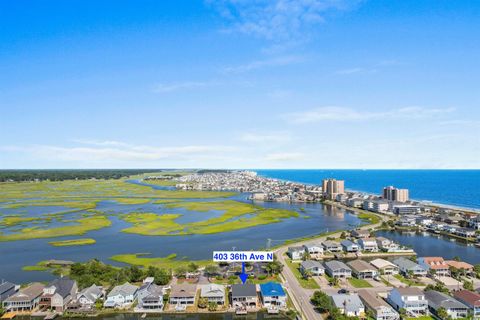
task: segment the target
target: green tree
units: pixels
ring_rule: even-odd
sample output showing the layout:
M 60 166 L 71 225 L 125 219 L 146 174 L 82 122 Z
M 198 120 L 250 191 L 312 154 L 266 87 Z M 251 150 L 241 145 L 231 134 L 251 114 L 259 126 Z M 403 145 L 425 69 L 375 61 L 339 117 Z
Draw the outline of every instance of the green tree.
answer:
M 437 316 L 441 319 L 445 320 L 449 318 L 449 316 L 446 309 L 444 307 L 440 307 L 437 311 Z
M 472 281 L 465 280 L 463 283 L 463 285 L 464 289 L 472 291 L 474 290 L 474 286 Z
M 180 266 L 175 269 L 175 275 L 179 278 L 184 278 L 186 277 L 187 269 L 187 268 L 183 266 Z
M 281 264 L 278 260 L 274 260 L 274 261 L 267 263 L 265 269 L 270 276 L 274 274 L 278 274 L 282 272 L 283 268 L 283 264 Z
M 198 307 L 203 309 L 206 308 L 207 308 L 208 304 L 208 299 L 204 297 L 203 297 L 198 300 Z
M 144 278 L 144 274 L 142 270 L 137 266 L 131 266 L 129 269 L 130 276 L 129 279 L 130 282 L 140 282 Z
M 172 277 L 171 272 L 165 269 L 156 268 L 154 275 L 154 279 L 155 284 L 160 285 L 166 285 L 171 281 Z
M 328 312 L 334 308 L 330 298 L 325 292 L 321 291 L 315 291 L 312 297 L 311 298 L 311 302 L 321 314 L 322 313 Z
M 312 277 L 312 273 L 311 270 L 303 270 L 303 273 L 302 274 L 305 279 L 310 279 L 308 278 Z
M 217 275 L 219 273 L 219 269 L 217 265 L 211 264 L 206 266 L 205 267 L 204 271 L 207 276 L 211 277 Z
M 192 262 L 188 264 L 187 269 L 189 273 L 194 273 L 198 271 L 199 266 L 193 262 Z
M 213 302 L 209 302 L 208 305 L 208 310 L 211 311 L 216 311 L 218 306 L 218 304 L 217 303 L 212 301 Z

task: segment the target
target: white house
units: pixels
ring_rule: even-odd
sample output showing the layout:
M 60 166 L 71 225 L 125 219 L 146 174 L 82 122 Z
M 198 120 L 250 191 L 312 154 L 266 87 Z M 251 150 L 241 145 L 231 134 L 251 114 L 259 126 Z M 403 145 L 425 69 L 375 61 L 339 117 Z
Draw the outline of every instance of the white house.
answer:
M 367 310 L 370 310 L 374 315 L 375 320 L 397 320 L 400 318 L 398 313 L 387 303 L 380 297 L 374 292 L 367 290 L 363 289 L 358 292 L 360 298 Z
M 307 252 L 311 255 L 319 255 L 323 254 L 323 248 L 321 244 L 318 244 L 314 243 L 312 244 L 307 244 L 303 246 L 306 252 Z
M 380 258 L 371 261 L 370 260 L 370 264 L 377 268 L 379 270 L 380 274 L 387 275 L 391 275 L 398 274 L 400 268 L 391 262 Z
M 357 242 L 362 250 L 368 252 L 378 252 L 378 246 L 375 238 L 364 238 L 357 240 Z
M 331 296 L 331 298 L 334 305 L 340 312 L 340 313 L 345 315 L 349 317 L 363 317 L 365 313 L 365 309 L 364 305 L 357 294 L 335 294 Z
M 307 261 L 302 261 L 300 265 L 300 270 L 302 274 L 305 274 L 305 272 L 310 271 L 312 275 L 317 276 L 322 275 L 325 273 L 325 269 L 321 263 L 317 261 L 311 260 L 305 260 Z
M 293 261 L 294 260 L 301 260 L 303 257 L 305 253 L 305 249 L 303 247 L 297 246 L 299 247 L 289 247 L 287 253 Z
M 401 309 L 406 309 L 407 315 L 411 317 L 415 317 L 421 315 L 428 315 L 428 302 L 425 298 L 423 291 L 418 288 L 414 287 L 402 287 L 400 288 L 394 288 L 389 294 L 387 300 L 397 311 Z
M 269 307 L 274 306 L 282 308 L 286 307 L 287 303 L 287 296 L 281 284 L 274 282 L 268 282 L 260 285 L 260 291 L 263 305 L 268 308 Z
M 135 300 L 137 296 L 138 291 L 138 287 L 127 282 L 123 284 L 114 287 L 110 293 L 108 293 L 106 301 L 104 303 L 104 307 L 109 308 L 124 308 L 130 306 Z
M 84 289 L 80 292 L 77 295 L 77 301 L 80 305 L 81 307 L 86 308 L 90 308 L 94 305 L 97 300 L 102 299 L 105 297 L 105 291 L 102 286 L 98 286 L 94 284 L 93 285 L 89 287 Z

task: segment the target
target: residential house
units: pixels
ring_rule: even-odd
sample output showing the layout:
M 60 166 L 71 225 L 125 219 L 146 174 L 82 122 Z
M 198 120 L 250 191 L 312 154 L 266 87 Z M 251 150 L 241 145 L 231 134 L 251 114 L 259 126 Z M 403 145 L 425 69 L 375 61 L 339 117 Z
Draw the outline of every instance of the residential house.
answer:
M 409 317 L 415 317 L 421 315 L 428 315 L 428 302 L 425 298 L 423 291 L 416 287 L 401 287 L 399 288 L 394 288 L 388 295 L 387 301 L 398 311 L 404 309 Z
M 307 244 L 303 246 L 305 251 L 309 253 L 307 254 L 314 255 L 319 255 L 323 254 L 323 248 L 321 244 L 314 243 L 312 244 Z
M 468 315 L 469 308 L 466 305 L 459 301 L 444 293 L 432 290 L 430 290 L 425 292 L 425 297 L 428 302 L 429 309 L 433 314 L 438 316 L 438 311 L 441 307 L 445 310 L 451 319 L 466 318 Z
M 407 215 L 401 217 L 400 218 L 396 223 L 396 225 L 403 227 L 415 227 L 416 225 L 416 220 L 415 216 Z
M 359 250 L 359 246 L 355 243 L 349 240 L 343 240 L 342 242 L 341 240 L 342 249 L 346 252 L 358 252 Z
M 472 218 L 468 221 L 468 226 L 474 229 L 479 230 L 480 230 L 480 215 L 478 215 Z
M 135 300 L 137 296 L 138 292 L 138 287 L 127 282 L 123 284 L 116 286 L 108 293 L 106 301 L 104 303 L 104 307 L 111 308 L 125 308 L 130 306 Z
M 393 252 L 397 250 L 398 250 L 399 246 L 396 243 L 389 239 L 384 237 L 377 237 L 376 239 L 377 245 L 379 249 L 385 252 Z
M 98 286 L 94 284 L 93 285 L 89 287 L 84 289 L 78 293 L 76 297 L 76 301 L 79 305 L 82 308 L 87 309 L 91 308 L 95 305 L 96 301 L 100 299 L 104 299 L 105 295 L 105 291 L 102 286 Z
M 12 312 L 30 311 L 36 308 L 39 304 L 40 298 L 43 293 L 44 285 L 40 283 L 34 283 L 22 289 L 18 292 L 7 298 L 3 301 L 3 307 L 7 312 L 14 311 Z
M 398 274 L 399 270 L 399 267 L 391 262 L 380 258 L 370 261 L 371 266 L 372 265 L 378 269 L 380 274 L 385 275 L 391 275 Z
M 329 276 L 339 278 L 350 278 L 352 275 L 352 270 L 344 263 L 340 261 L 336 260 L 333 260 L 325 262 L 325 271 Z
M 224 305 L 225 303 L 225 288 L 223 285 L 219 285 L 211 283 L 210 284 L 202 285 L 201 288 L 201 295 L 199 295 L 203 298 L 207 298 L 208 302 L 213 302 L 219 305 Z
M 378 271 L 374 266 L 363 260 L 357 260 L 359 259 L 348 262 L 348 267 L 349 265 L 351 269 L 354 276 L 359 279 L 371 279 L 378 275 Z
M 370 236 L 370 231 L 363 229 L 356 229 L 352 231 L 351 232 L 351 236 L 356 238 L 358 239 L 365 238 L 369 238 Z
M 231 289 L 232 291 L 232 305 L 235 307 L 256 307 L 257 303 L 257 290 L 255 284 L 234 284 Z
M 43 289 L 43 293 L 40 299 L 39 305 L 43 308 L 51 308 L 57 312 L 62 313 L 66 310 L 66 306 L 74 299 L 75 299 L 78 291 L 78 289 L 76 281 L 67 278 L 56 279 L 50 283 Z
M 394 260 L 393 261 L 394 264 L 398 266 L 400 273 L 407 276 L 411 274 L 411 275 L 416 276 L 425 276 L 427 275 L 427 271 L 425 268 L 418 264 L 408 259 L 402 257 Z
M 370 310 L 373 314 L 375 320 L 397 320 L 400 318 L 398 313 L 387 303 L 380 297 L 374 292 L 367 290 L 363 289 L 358 292 L 360 299 L 363 303 L 367 311 Z
M 3 280 L 0 284 L 0 306 L 3 301 L 17 292 L 18 290 L 17 286 L 15 284 L 8 282 L 3 282 Z
M 362 208 L 364 200 L 365 199 L 359 198 L 349 198 L 351 199 L 347 199 L 346 202 L 347 206 L 352 207 L 358 208 Z
M 308 270 L 311 274 L 312 275 L 317 276 L 322 275 L 325 273 L 325 269 L 321 263 L 317 261 L 311 260 L 305 260 L 307 261 L 302 261 L 300 265 L 300 270 L 302 274 L 305 274 Z
M 468 263 L 462 261 L 450 260 L 446 260 L 445 263 L 451 268 L 455 268 L 467 274 L 469 274 L 473 272 L 474 268 L 474 266 Z
M 195 299 L 197 291 L 197 286 L 193 284 L 188 284 L 179 284 L 172 287 L 169 298 L 170 304 L 185 305 L 195 305 Z
M 260 290 L 263 306 L 269 308 L 267 307 L 276 306 L 282 308 L 286 307 L 287 303 L 287 296 L 281 284 L 274 282 L 268 282 L 260 285 Z
M 363 251 L 370 252 L 378 252 L 378 246 L 375 238 L 363 238 L 358 240 L 357 241 L 357 242 L 360 247 Z
M 340 313 L 345 315 L 349 317 L 363 317 L 365 314 L 365 309 L 364 305 L 357 294 L 335 294 L 331 296 L 333 304 L 340 312 Z
M 139 289 L 137 295 L 137 307 L 135 311 L 141 312 L 146 311 L 158 311 L 163 310 L 164 305 L 163 300 L 164 291 L 164 287 L 154 284 L 154 278 L 150 277 L 150 278 L 145 279 L 142 285 Z
M 467 306 L 470 310 L 471 315 L 475 318 L 478 319 L 480 318 L 480 294 L 478 293 L 466 290 L 462 290 L 458 291 L 455 291 L 453 294 L 454 298 L 458 300 Z
M 476 231 L 475 229 L 461 228 L 457 228 L 455 234 L 461 237 L 467 238 L 471 238 L 476 236 Z
M 333 253 L 342 251 L 342 247 L 339 242 L 328 240 L 321 243 L 325 251 L 327 251 Z
M 447 276 L 450 274 L 449 267 L 446 263 L 442 257 L 419 257 L 417 260 L 419 265 L 420 265 L 429 272 L 438 276 Z
M 305 249 L 303 247 L 299 246 L 295 247 L 289 247 L 287 253 L 289 257 L 293 260 L 301 260 L 303 257 L 305 253 Z

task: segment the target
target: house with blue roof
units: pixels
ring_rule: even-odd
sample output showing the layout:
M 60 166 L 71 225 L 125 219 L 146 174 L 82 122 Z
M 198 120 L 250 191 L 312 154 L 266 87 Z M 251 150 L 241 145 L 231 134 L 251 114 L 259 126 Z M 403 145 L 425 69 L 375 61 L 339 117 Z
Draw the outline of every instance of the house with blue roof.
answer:
M 274 306 L 282 308 L 286 307 L 287 301 L 287 296 L 281 284 L 274 282 L 268 282 L 260 285 L 261 296 L 264 307 L 270 307 Z

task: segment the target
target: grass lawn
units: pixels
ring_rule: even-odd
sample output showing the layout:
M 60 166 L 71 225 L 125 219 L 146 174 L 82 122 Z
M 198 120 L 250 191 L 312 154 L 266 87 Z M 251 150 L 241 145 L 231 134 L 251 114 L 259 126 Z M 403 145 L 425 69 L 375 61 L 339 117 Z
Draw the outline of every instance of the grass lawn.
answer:
M 414 279 L 408 279 L 399 274 L 394 275 L 394 277 L 403 283 L 408 285 L 409 286 L 424 286 L 425 284 L 421 282 Z
M 302 275 L 299 269 L 299 263 L 295 263 L 291 262 L 287 257 L 286 262 L 287 266 L 291 269 L 301 286 L 306 289 L 320 289 L 320 287 L 314 279 L 312 278 L 305 279 Z
M 407 318 L 407 320 L 434 320 L 434 318 L 430 316 L 419 316 L 421 317 L 413 318 Z
M 348 279 L 348 280 L 351 285 L 356 288 L 369 288 L 373 286 L 367 281 L 363 279 L 351 278 Z

